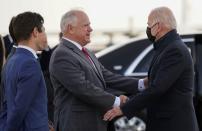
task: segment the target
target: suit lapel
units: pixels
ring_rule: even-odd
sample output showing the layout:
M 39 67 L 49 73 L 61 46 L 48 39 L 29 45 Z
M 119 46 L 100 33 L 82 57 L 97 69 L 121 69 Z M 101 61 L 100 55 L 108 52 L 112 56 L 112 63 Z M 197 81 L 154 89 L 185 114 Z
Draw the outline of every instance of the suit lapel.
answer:
M 149 77 L 151 73 L 155 64 L 157 63 L 160 58 L 161 58 L 162 54 L 164 54 L 164 53 L 166 49 L 169 45 L 170 44 L 167 44 L 165 45 L 159 49 L 155 51 L 154 56 L 149 68 L 148 75 Z
M 103 81 L 104 79 L 102 75 L 102 72 L 101 71 L 99 62 L 95 56 L 93 55 L 92 54 L 92 53 L 87 50 L 90 56 L 90 57 L 94 64 L 96 69 L 95 69 L 98 74 L 99 72 L 99 74 L 102 79 Z M 91 65 L 92 65 L 92 64 L 91 63 Z
M 95 68 L 93 65 L 88 59 L 87 57 L 86 59 L 86 57 L 80 49 L 78 49 L 75 45 L 70 42 L 66 40 L 62 39 L 62 44 L 63 42 L 65 46 L 71 49 L 72 49 L 73 53 L 74 52 L 84 60 L 87 64 L 91 66 L 91 67 L 99 78 L 103 81 L 104 80 L 100 72 L 100 69 L 98 65 L 98 61 L 93 57 L 91 53 L 88 52 L 92 61 L 94 62 Z

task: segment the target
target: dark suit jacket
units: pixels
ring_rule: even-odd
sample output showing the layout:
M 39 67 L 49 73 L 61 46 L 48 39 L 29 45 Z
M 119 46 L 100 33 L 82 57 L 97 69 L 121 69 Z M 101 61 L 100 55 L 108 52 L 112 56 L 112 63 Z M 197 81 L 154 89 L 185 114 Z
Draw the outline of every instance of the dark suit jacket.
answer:
M 44 50 L 42 52 L 40 55 L 39 60 L 40 58 L 40 63 L 41 67 L 44 77 L 44 78 L 46 85 L 47 89 L 48 105 L 48 115 L 49 121 L 53 122 L 54 112 L 54 106 L 53 102 L 54 98 L 54 91 L 50 78 L 49 67 L 49 63 L 51 55 L 53 50 L 49 49 L 48 51 Z
M 3 66 L 5 55 L 5 51 L 3 39 L 0 35 L 0 73 L 1 71 Z M 1 75 L 0 77 L 1 78 Z M 0 79 L 0 80 L 1 80 L 2 79 Z
M 193 99 L 194 77 L 194 72 L 192 58 L 185 44 L 181 40 L 180 36 L 176 32 L 176 30 L 172 30 L 163 37 L 158 42 L 154 43 L 155 54 L 148 73 L 149 79 L 149 88 L 144 91 L 140 94 L 136 96 L 121 108 L 124 114 L 125 115 L 130 118 L 135 115 L 136 111 L 143 108 L 147 107 L 148 111 L 147 131 L 198 131 L 197 121 L 193 104 Z
M 115 99 L 114 95 L 110 94 L 105 91 L 108 87 L 122 90 L 133 93 L 137 93 L 137 80 L 132 78 L 124 77 L 116 75 L 109 71 L 104 68 L 98 61 L 96 57 L 92 53 L 88 51 L 97 69 L 96 70 L 90 62 L 86 57 L 81 50 L 80 50 L 74 45 L 68 41 L 63 39 L 53 53 L 51 57 L 50 64 L 50 74 L 55 93 L 55 114 L 54 119 L 56 131 L 107 131 L 107 122 L 103 121 L 103 113 L 112 107 Z
M 6 55 L 5 53 L 6 57 L 7 58 L 11 51 L 14 44 L 14 43 L 10 35 L 7 35 L 3 37 L 3 38 L 5 45 Z
M 7 131 L 48 131 L 48 124 L 47 103 L 47 98 L 46 89 L 43 77 L 40 66 L 38 62 L 31 52 L 25 49 L 21 48 L 17 48 L 15 53 L 7 62 L 5 69 L 4 80 L 5 94 L 7 102 Z

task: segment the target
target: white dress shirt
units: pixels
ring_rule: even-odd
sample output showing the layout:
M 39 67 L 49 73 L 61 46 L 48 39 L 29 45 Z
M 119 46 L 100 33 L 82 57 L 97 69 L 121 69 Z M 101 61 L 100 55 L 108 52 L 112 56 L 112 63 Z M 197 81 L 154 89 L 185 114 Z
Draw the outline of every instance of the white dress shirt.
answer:
M 139 79 L 138 84 L 138 90 L 141 92 L 145 90 L 146 88 L 144 84 L 144 79 Z M 121 102 L 119 97 L 116 97 L 113 107 L 117 107 L 120 106 Z

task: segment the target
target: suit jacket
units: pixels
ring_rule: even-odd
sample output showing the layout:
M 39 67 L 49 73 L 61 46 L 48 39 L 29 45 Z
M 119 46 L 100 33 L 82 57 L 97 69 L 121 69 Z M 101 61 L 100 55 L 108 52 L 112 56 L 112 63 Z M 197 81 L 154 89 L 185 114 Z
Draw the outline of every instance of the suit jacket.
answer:
M 107 122 L 103 121 L 103 116 L 105 112 L 113 106 L 115 100 L 115 96 L 105 91 L 108 87 L 133 93 L 137 93 L 137 79 L 126 77 L 122 77 L 121 75 L 117 75 L 105 69 L 98 61 L 94 54 L 88 51 L 92 60 L 95 64 L 95 68 L 90 62 L 83 53 L 83 52 L 70 42 L 64 39 L 60 43 L 53 53 L 51 57 L 50 64 L 50 75 L 52 83 L 54 88 L 55 96 L 55 114 L 54 119 L 56 131 L 107 131 Z
M 54 98 L 54 92 L 52 84 L 50 78 L 49 67 L 49 63 L 52 52 L 52 51 L 50 48 L 48 51 L 44 50 L 42 52 L 40 55 L 39 60 L 40 58 L 40 63 L 41 67 L 44 77 L 45 82 L 46 84 L 47 90 L 48 106 L 48 115 L 49 121 L 53 122 L 54 112 L 54 106 L 53 102 Z
M 5 53 L 6 56 L 5 57 L 7 58 L 11 51 L 14 44 L 14 43 L 10 35 L 7 35 L 3 37 L 3 38 L 5 45 L 6 55 Z
M 4 79 L 5 95 L 7 103 L 7 131 L 48 131 L 48 124 L 47 103 L 47 98 L 46 89 L 43 77 L 40 66 L 38 62 L 31 52 L 25 49 L 21 48 L 17 48 L 15 53 L 13 55 L 7 62 L 5 69 Z
M 193 104 L 193 99 L 194 77 L 194 72 L 192 58 L 186 46 L 182 41 L 180 37 L 176 32 L 176 30 L 173 30 L 168 33 L 162 38 L 154 44 L 155 54 L 148 73 L 149 81 L 149 88 L 144 91 L 132 99 L 126 104 L 122 108 L 122 110 L 125 115 L 130 118 L 135 115 L 136 111 L 146 107 L 148 111 L 147 131 L 198 131 L 198 127 Z
M 1 71 L 4 63 L 5 57 L 5 52 L 4 43 L 2 38 L 0 35 L 0 73 Z M 0 79 L 1 81 L 1 77 L 0 75 Z

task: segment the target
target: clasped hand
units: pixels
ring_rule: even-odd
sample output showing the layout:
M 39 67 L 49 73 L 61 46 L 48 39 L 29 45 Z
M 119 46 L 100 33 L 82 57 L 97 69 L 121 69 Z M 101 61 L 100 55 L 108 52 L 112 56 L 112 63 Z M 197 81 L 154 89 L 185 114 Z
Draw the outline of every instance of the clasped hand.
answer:
M 123 114 L 120 108 L 120 107 L 114 107 L 108 111 L 104 114 L 104 116 L 103 120 L 108 121 L 110 121 L 114 118 L 118 116 L 124 115 Z M 120 106 L 121 106 L 129 100 L 130 99 L 126 96 L 122 95 L 119 96 L 120 100 Z

